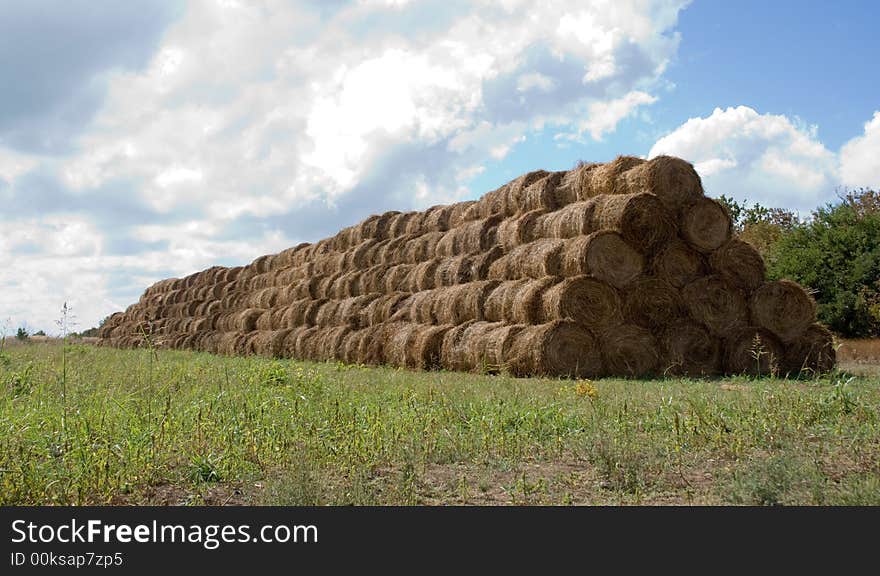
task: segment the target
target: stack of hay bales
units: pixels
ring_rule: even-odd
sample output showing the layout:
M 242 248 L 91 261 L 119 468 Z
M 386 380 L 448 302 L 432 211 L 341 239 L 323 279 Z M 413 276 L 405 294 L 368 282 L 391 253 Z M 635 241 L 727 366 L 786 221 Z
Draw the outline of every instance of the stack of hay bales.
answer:
M 835 363 L 831 334 L 815 322 L 815 302 L 799 285 L 789 281 L 766 281 L 763 259 L 750 245 L 732 236 L 731 219 L 721 204 L 704 196 L 699 176 L 687 161 L 664 156 L 647 161 L 625 156 L 604 164 L 583 164 L 568 172 L 530 172 L 474 201 L 433 207 L 421 212 L 390 212 L 373 216 L 326 239 L 258 258 L 245 267 L 214 267 L 180 279 L 163 280 L 148 288 L 137 303 L 110 318 L 100 330 L 103 344 L 122 347 L 145 345 L 241 355 L 251 354 L 416 368 L 585 377 L 628 376 L 827 371 Z

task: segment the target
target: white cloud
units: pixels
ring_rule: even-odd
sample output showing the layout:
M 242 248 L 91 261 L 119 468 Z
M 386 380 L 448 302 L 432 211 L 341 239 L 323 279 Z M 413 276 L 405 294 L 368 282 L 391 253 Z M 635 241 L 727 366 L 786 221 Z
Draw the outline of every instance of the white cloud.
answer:
M 871 120 L 864 125 L 864 134 L 851 140 L 843 146 L 840 153 L 841 175 L 844 184 L 851 187 L 868 187 L 880 190 L 880 111 L 875 111 Z
M 703 118 L 692 118 L 669 134 L 658 140 L 651 149 L 649 157 L 668 154 L 682 157 L 694 163 L 703 180 L 707 194 L 714 196 L 724 194 L 742 200 L 747 199 L 771 206 L 781 206 L 807 212 L 831 198 L 838 180 L 837 156 L 818 140 L 816 126 L 805 126 L 782 115 L 760 114 L 748 106 L 724 109 L 716 108 L 710 116 Z
M 589 132 L 593 140 L 601 140 L 604 134 L 614 131 L 618 123 L 625 118 L 631 115 L 634 110 L 640 106 L 654 103 L 658 98 L 641 91 L 632 91 L 621 98 L 608 101 L 595 102 L 590 104 L 588 118 L 579 125 L 580 132 Z

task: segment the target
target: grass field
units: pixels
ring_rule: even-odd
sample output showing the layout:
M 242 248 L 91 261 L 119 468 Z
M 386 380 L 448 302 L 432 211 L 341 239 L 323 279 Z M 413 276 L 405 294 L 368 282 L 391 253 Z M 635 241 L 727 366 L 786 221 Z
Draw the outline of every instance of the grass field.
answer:
M 620 380 L 578 381 L 410 371 L 252 358 L 226 358 L 180 351 L 116 350 L 78 344 L 42 343 L 7 347 L 0 355 L 0 504 L 473 504 L 880 504 L 880 377 L 839 372 L 818 380 L 745 379 L 624 381 Z

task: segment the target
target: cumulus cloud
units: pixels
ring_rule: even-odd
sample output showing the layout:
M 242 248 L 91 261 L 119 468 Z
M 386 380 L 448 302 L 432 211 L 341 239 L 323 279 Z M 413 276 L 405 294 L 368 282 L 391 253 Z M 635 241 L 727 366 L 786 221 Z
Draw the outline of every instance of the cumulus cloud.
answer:
M 536 130 L 600 139 L 639 108 L 654 101 L 651 94 L 679 44 L 674 27 L 685 0 L 459 2 L 455 0 L 413 2 L 251 2 L 193 0 L 180 15 L 158 0 L 140 12 L 136 24 L 118 19 L 113 34 L 82 21 L 82 32 L 96 48 L 77 59 L 76 74 L 58 93 L 89 93 L 75 125 L 50 129 L 34 121 L 21 102 L 1 101 L 5 120 L 0 121 L 0 195 L 12 209 L 0 220 L 27 221 L 32 233 L 60 234 L 44 220 L 57 211 L 101 241 L 68 255 L 42 244 L 6 247 L 0 257 L 10 258 L 27 273 L 4 278 L 0 310 L 36 317 L 41 304 L 35 300 L 23 307 L 14 294 L 28 292 L 30 298 L 58 299 L 61 294 L 46 287 L 61 280 L 46 270 L 64 270 L 64 278 L 87 278 L 91 284 L 74 286 L 96 296 L 82 320 L 91 326 L 163 274 L 185 274 L 215 263 L 242 263 L 302 240 L 316 240 L 377 211 L 416 208 L 473 196 L 467 181 L 506 156 Z M 42 102 L 39 115 L 64 117 L 67 97 Z M 29 34 L 37 43 L 52 33 L 50 25 L 39 25 Z M 74 12 L 60 16 L 75 29 L 81 19 Z M 35 140 L 25 147 L 21 127 L 28 126 Z M 159 14 L 140 29 L 143 14 Z M 64 142 L 64 146 L 48 147 L 48 140 Z
M 853 187 L 869 187 L 880 190 L 880 111 L 875 111 L 871 120 L 865 124 L 863 135 L 852 139 L 842 147 L 840 154 L 841 176 L 844 184 Z
M 766 205 L 787 207 L 807 213 L 816 206 L 832 198 L 835 186 L 839 183 L 837 156 L 818 140 L 816 126 L 806 126 L 783 115 L 761 114 L 748 106 L 723 109 L 717 108 L 707 117 L 690 119 L 671 133 L 659 139 L 650 150 L 649 157 L 665 154 L 676 155 L 693 161 L 702 178 L 708 194 L 715 196 L 723 194 L 742 200 L 757 201 Z

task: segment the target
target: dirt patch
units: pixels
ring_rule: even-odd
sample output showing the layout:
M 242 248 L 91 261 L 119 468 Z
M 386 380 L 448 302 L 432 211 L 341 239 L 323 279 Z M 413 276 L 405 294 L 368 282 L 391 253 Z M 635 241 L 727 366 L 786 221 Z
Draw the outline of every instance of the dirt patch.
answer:
M 175 484 L 160 484 L 137 489 L 128 494 L 121 494 L 114 496 L 108 504 L 115 506 L 135 505 L 172 506 L 200 505 L 207 506 L 231 506 L 250 505 L 252 499 L 246 494 L 243 485 L 225 484 L 204 485 L 200 487 L 187 486 Z

